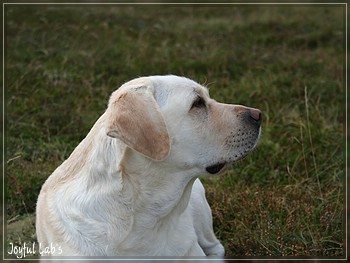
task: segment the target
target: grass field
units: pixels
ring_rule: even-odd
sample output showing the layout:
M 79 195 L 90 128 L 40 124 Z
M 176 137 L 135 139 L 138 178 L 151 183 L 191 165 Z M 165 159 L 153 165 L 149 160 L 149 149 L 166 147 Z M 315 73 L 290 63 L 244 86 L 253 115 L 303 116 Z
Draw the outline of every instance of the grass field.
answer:
M 37 196 L 44 181 L 85 136 L 95 121 L 105 110 L 110 93 L 126 81 L 143 75 L 170 74 L 184 75 L 208 86 L 212 97 L 221 102 L 241 104 L 261 109 L 263 113 L 263 132 L 257 149 L 248 157 L 237 164 L 223 176 L 204 179 L 208 199 L 213 211 L 215 232 L 225 247 L 227 255 L 231 257 L 248 256 L 286 256 L 345 257 L 345 223 L 344 219 L 345 187 L 345 93 L 344 86 L 345 40 L 344 7 L 339 5 L 293 5 L 289 6 L 269 5 L 182 6 L 148 5 L 80 6 L 29 5 L 5 5 L 5 60 L 6 166 L 5 181 L 6 185 L 7 243 L 21 244 L 35 241 L 33 218 Z

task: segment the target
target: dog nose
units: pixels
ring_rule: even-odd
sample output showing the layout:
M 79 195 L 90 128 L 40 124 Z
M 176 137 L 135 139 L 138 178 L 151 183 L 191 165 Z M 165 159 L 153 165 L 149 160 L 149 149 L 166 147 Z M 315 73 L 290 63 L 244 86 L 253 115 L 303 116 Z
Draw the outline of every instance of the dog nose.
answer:
M 250 119 L 251 117 L 252 121 L 258 124 L 261 124 L 262 116 L 261 111 L 259 109 L 251 108 L 250 110 L 249 108 Z

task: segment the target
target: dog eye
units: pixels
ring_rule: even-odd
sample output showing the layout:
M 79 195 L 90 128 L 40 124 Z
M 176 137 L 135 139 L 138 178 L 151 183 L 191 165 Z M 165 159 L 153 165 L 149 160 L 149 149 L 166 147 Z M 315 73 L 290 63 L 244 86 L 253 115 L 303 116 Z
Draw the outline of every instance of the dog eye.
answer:
M 193 103 L 191 109 L 196 108 L 201 108 L 205 107 L 206 103 L 205 105 L 205 101 L 202 97 L 198 97 Z

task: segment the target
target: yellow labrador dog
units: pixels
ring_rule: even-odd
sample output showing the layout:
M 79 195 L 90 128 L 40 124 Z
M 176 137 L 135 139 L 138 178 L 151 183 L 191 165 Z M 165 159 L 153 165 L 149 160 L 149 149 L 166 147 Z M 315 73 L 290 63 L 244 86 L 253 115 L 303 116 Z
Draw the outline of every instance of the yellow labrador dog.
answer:
M 112 94 L 106 111 L 96 122 L 86 137 L 76 148 L 67 160 L 56 169 L 43 185 L 38 199 L 36 225 L 38 242 L 42 248 L 48 248 L 45 255 L 64 256 L 137 256 L 187 256 L 224 255 L 224 249 L 213 232 L 211 211 L 205 197 L 204 188 L 197 177 L 221 173 L 229 163 L 233 163 L 247 155 L 256 145 L 260 135 L 261 115 L 260 110 L 237 105 L 221 104 L 210 98 L 206 88 L 187 78 L 168 75 L 138 78 L 126 83 Z

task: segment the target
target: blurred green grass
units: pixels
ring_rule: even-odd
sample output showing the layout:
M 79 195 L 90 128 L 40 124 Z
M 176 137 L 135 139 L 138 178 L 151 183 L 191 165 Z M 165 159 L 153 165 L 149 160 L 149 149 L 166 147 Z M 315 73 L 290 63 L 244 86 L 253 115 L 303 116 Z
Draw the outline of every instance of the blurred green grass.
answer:
M 140 76 L 166 74 L 184 75 L 208 86 L 212 97 L 219 101 L 260 108 L 263 112 L 263 133 L 257 149 L 243 161 L 237 164 L 223 176 L 203 179 L 207 189 L 207 196 L 213 210 L 215 232 L 224 245 L 229 256 L 344 256 L 344 145 L 344 55 L 344 8 L 339 5 L 283 5 L 249 5 L 185 5 L 115 5 L 105 6 L 5 5 L 6 127 L 6 200 L 7 222 L 13 222 L 34 213 L 37 196 L 44 181 L 85 136 L 95 121 L 105 110 L 110 93 L 127 80 Z M 10 232 L 7 241 L 18 243 L 35 240 L 33 227 L 23 233 Z

